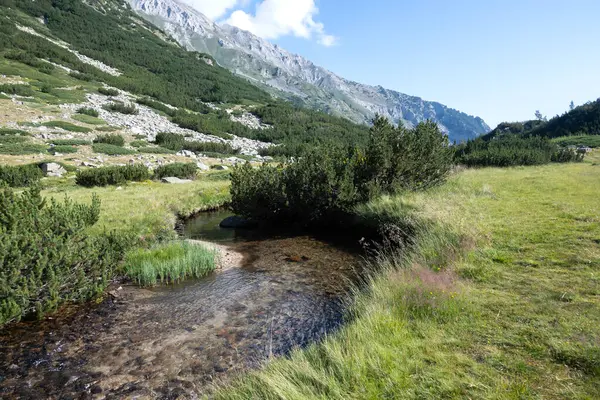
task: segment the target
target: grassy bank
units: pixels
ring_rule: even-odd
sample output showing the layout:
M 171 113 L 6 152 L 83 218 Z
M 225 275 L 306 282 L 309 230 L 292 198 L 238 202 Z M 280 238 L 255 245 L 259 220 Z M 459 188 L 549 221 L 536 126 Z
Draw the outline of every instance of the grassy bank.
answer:
M 74 184 L 71 180 L 54 181 L 53 186 L 44 190 L 43 195 L 52 197 L 62 200 L 65 195 L 78 202 L 88 202 L 93 193 L 97 195 L 101 202 L 100 220 L 92 229 L 96 232 L 100 232 L 105 229 L 123 231 L 128 230 L 142 236 L 172 233 L 177 215 L 187 215 L 197 211 L 218 207 L 229 200 L 228 181 L 221 179 L 214 180 L 208 175 L 204 175 L 197 180 L 183 185 L 171 185 L 149 181 L 138 183 L 130 183 L 121 187 L 110 186 L 106 187 L 85 188 Z
M 361 209 L 363 213 L 395 215 L 404 220 L 419 221 L 421 235 L 412 257 L 401 261 L 405 268 L 397 269 L 398 257 L 388 255 L 379 260 L 384 272 L 371 282 L 370 292 L 359 295 L 353 310 L 354 319 L 339 332 L 319 344 L 268 364 L 263 370 L 246 375 L 230 386 L 219 389 L 215 397 L 222 399 L 268 398 L 275 399 L 424 398 L 600 398 L 600 203 L 598 199 L 600 176 L 598 157 L 595 153 L 587 163 L 518 168 L 466 170 L 456 175 L 444 186 L 429 192 L 394 198 L 384 198 Z
M 135 249 L 128 254 L 125 260 L 125 274 L 141 286 L 153 286 L 159 283 L 173 283 L 189 278 L 200 278 L 213 271 L 216 267 L 217 251 L 201 245 L 178 241 L 153 246 L 149 249 Z

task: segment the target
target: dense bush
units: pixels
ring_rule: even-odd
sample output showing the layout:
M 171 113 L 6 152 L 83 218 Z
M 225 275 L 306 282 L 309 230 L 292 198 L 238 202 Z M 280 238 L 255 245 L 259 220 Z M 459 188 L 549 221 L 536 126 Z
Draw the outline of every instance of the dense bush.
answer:
M 44 126 L 55 128 L 59 128 L 68 131 L 72 132 L 87 133 L 91 132 L 93 130 L 88 128 L 73 124 L 69 122 L 63 121 L 49 121 L 42 124 Z
M 561 137 L 553 139 L 553 142 L 559 145 L 564 146 L 586 146 L 594 148 L 600 148 L 600 135 L 576 135 L 572 136 Z
M 0 144 L 9 144 L 22 143 L 26 142 L 30 139 L 29 138 L 25 136 L 15 135 L 2 135 L 4 136 L 0 136 Z
M 145 147 L 146 147 L 149 145 L 148 141 L 144 140 L 135 140 L 131 142 L 130 141 L 129 145 L 136 148 Z
M 153 154 L 175 154 L 176 152 L 172 150 L 161 147 L 140 147 L 136 150 L 140 153 Z
M 0 190 L 0 261 L 3 270 L 0 276 L 0 325 L 31 315 L 38 316 L 53 311 L 62 303 L 68 301 L 84 301 L 96 296 L 104 290 L 113 275 L 113 269 L 123 257 L 129 241 L 122 237 L 114 235 L 88 236 L 85 229 L 97 222 L 100 210 L 98 198 L 93 198 L 91 205 L 77 204 L 66 199 L 62 202 L 41 199 L 39 189 L 30 189 L 20 194 L 6 188 Z
M 22 130 L 17 129 L 5 128 L 0 128 L 0 136 L 10 135 L 29 136 L 31 135 L 27 132 Z
M 115 89 L 110 88 L 100 87 L 99 89 L 98 87 L 98 92 L 106 96 L 117 96 L 119 93 L 119 91 Z
M 79 80 L 87 82 L 90 82 L 95 80 L 94 76 L 90 74 L 78 71 L 72 71 L 68 74 L 72 77 Z
M 95 153 L 100 153 L 113 156 L 124 155 L 128 155 L 134 154 L 138 153 L 134 150 L 127 149 L 123 147 L 105 143 L 96 143 L 91 147 Z
M 175 177 L 183 179 L 195 179 L 198 169 L 197 165 L 194 163 L 173 163 L 160 166 L 154 170 L 154 179 L 160 179 L 164 177 Z
M 45 153 L 47 150 L 47 146 L 30 143 L 10 143 L 6 144 L 0 144 L 0 154 L 15 155 L 24 155 L 41 153 Z
M 167 106 L 162 103 L 147 97 L 143 97 L 145 98 L 140 98 L 135 101 L 139 104 L 144 105 L 164 113 L 171 117 L 174 116 L 177 110 Z
M 166 132 L 162 132 L 157 134 L 155 141 L 155 143 L 165 148 L 175 151 L 187 150 L 199 153 L 203 153 L 210 152 L 224 154 L 238 154 L 239 150 L 234 148 L 227 143 L 189 141 L 185 140 L 184 135 Z
M 28 164 L 30 165 L 12 166 L 0 166 L 0 187 L 3 183 L 11 187 L 20 187 L 29 186 L 39 181 L 43 176 L 41 169 L 36 164 Z
M 93 142 L 96 143 L 104 143 L 122 147 L 125 143 L 125 140 L 122 135 L 116 134 L 106 134 L 104 135 L 99 135 L 95 138 Z
M 98 111 L 92 108 L 88 108 L 82 107 L 77 110 L 77 113 L 80 114 L 88 115 L 94 117 L 98 117 L 99 115 Z
M 134 104 L 126 104 L 122 102 L 113 102 L 103 106 L 104 109 L 108 111 L 114 112 L 118 112 L 124 114 L 131 115 L 140 113 L 139 112 L 139 111 L 135 106 Z
M 5 93 L 11 95 L 16 95 L 21 96 L 30 97 L 35 95 L 35 91 L 29 85 L 19 84 L 2 84 L 0 87 L 0 93 Z
M 505 167 L 523 165 L 538 165 L 548 163 L 552 161 L 559 162 L 572 162 L 581 161 L 584 157 L 571 150 L 563 149 L 545 138 L 537 137 L 527 137 L 511 134 L 482 138 L 478 138 L 456 147 L 456 161 L 461 164 L 469 166 L 490 166 Z
M 364 149 L 342 149 L 334 147 L 306 153 L 298 160 L 278 167 L 267 165 L 254 169 L 247 163 L 234 169 L 231 179 L 232 208 L 235 212 L 250 218 L 274 221 L 287 221 L 304 225 L 327 224 L 342 216 L 352 213 L 356 205 L 382 193 L 391 193 L 404 190 L 418 190 L 442 183 L 452 166 L 452 154 L 446 137 L 433 122 L 420 123 L 415 129 L 395 128 L 382 118 L 377 116 L 370 132 L 370 141 Z
M 114 166 L 91 169 L 82 169 L 77 171 L 76 179 L 76 183 L 81 186 L 91 187 L 96 186 L 119 185 L 127 182 L 128 181 L 143 181 L 150 178 L 149 169 L 143 165 L 139 164 L 138 165 L 118 166 Z
M 92 145 L 92 142 L 88 140 L 78 139 L 54 139 L 49 142 L 57 146 L 64 146 L 62 145 L 69 146 Z

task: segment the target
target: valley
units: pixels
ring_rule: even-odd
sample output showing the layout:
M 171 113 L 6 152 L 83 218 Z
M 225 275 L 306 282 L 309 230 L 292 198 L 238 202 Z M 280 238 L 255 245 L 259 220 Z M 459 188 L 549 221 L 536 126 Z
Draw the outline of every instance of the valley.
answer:
M 0 397 L 8 399 L 201 399 L 375 399 L 384 398 L 587 399 L 600 398 L 600 202 L 600 99 L 576 106 L 553 118 L 501 123 L 492 131 L 483 120 L 414 96 L 351 82 L 238 28 L 216 24 L 204 15 L 173 0 L 0 0 Z

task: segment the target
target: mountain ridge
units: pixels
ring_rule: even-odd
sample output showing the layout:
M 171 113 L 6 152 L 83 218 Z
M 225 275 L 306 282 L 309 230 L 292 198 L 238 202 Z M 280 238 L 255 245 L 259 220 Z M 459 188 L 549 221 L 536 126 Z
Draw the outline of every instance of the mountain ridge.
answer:
M 429 101 L 382 87 L 362 84 L 343 78 L 299 55 L 295 54 L 239 28 L 228 25 L 219 25 L 196 10 L 175 0 L 128 0 L 132 9 L 143 17 L 163 29 L 187 49 L 207 53 L 213 57 L 220 65 L 268 90 L 277 96 L 361 123 L 369 122 L 376 113 L 385 116 L 394 122 L 412 126 L 419 122 L 429 119 L 436 121 L 452 140 L 461 141 L 489 132 L 490 128 L 482 119 L 451 108 L 437 102 Z

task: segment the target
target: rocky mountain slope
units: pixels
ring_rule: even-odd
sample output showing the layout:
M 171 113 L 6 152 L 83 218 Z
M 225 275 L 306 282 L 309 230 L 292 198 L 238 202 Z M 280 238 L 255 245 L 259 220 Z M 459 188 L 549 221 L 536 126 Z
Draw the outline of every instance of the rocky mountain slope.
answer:
M 402 122 L 410 126 L 427 119 L 436 120 L 453 140 L 464 140 L 489 131 L 489 127 L 481 118 L 471 116 L 436 102 L 432 102 L 381 87 L 365 85 L 344 79 L 298 55 L 293 54 L 250 33 L 228 25 L 218 25 L 199 12 L 175 0 L 128 0 L 133 9 L 145 18 L 163 29 L 188 49 L 211 54 L 219 64 L 267 89 L 278 96 L 300 102 L 313 108 L 348 118 L 359 123 L 368 122 L 377 112 L 397 122 Z

